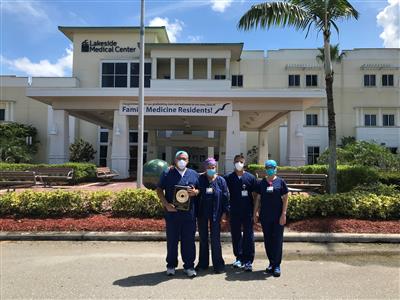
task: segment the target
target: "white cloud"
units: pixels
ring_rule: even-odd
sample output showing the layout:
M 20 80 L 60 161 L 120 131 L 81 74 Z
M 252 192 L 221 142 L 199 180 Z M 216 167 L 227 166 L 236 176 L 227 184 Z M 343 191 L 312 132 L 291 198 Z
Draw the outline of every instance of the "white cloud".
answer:
M 32 19 L 38 21 L 42 21 L 44 20 L 49 21 L 49 17 L 42 7 L 38 1 L 35 2 L 27 0 L 28 1 L 7 1 L 1 3 L 1 8 L 3 12 L 11 15 L 15 15 L 17 17 L 26 21 L 32 21 Z
M 234 0 L 210 0 L 210 4 L 212 5 L 212 9 L 215 11 L 220 12 L 224 12 L 226 8 L 230 7 L 233 1 Z
M 2 56 L 1 57 L 1 63 L 8 65 L 11 70 L 19 71 L 24 73 L 29 76 L 58 77 L 69 75 L 69 73 L 72 69 L 72 59 L 73 55 L 72 44 L 68 48 L 65 49 L 66 53 L 54 63 L 52 63 L 48 60 L 42 60 L 37 63 L 33 62 L 27 57 L 23 57 L 12 60 L 10 60 Z
M 177 41 L 177 39 L 180 35 L 183 29 L 184 23 L 176 18 L 174 22 L 170 22 L 168 18 L 155 17 L 150 21 L 149 26 L 165 26 L 170 40 L 173 43 Z
M 377 16 L 377 22 L 379 26 L 383 27 L 383 31 L 380 36 L 384 43 L 384 46 L 388 48 L 400 48 L 400 16 L 399 18 L 400 12 L 400 0 L 388 0 L 389 5 L 384 8 Z
M 189 35 L 188 38 L 189 42 L 193 43 L 197 43 L 201 41 L 203 38 L 204 37 L 199 35 L 193 36 L 194 35 Z

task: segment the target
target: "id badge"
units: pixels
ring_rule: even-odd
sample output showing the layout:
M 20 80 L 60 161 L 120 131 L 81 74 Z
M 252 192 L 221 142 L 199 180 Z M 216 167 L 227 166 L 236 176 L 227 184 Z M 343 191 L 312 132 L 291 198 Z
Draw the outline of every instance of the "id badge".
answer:
M 213 194 L 213 188 L 209 187 L 210 188 L 206 188 L 206 194 Z
M 273 186 L 269 186 L 268 188 L 267 186 L 267 193 L 272 193 L 273 191 Z
M 248 191 L 246 190 L 242 190 L 241 194 L 243 198 L 244 197 L 247 197 L 248 195 Z

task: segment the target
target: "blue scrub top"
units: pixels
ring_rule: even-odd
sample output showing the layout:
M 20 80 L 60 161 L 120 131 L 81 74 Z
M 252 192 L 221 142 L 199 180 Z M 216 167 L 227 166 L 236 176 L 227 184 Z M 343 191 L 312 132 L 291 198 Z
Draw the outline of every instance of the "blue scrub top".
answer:
M 266 189 L 272 185 L 264 177 L 257 185 L 256 192 L 261 195 L 260 220 L 262 222 L 279 222 L 279 219 L 282 213 L 282 209 L 283 205 L 282 196 L 288 193 L 288 189 L 286 183 L 282 178 L 277 177 L 272 181 L 273 191 L 271 192 Z
M 162 173 L 159 180 L 157 187 L 165 191 L 165 198 L 169 203 L 173 203 L 173 199 L 174 195 L 175 185 L 192 186 L 198 189 L 198 182 L 199 174 L 195 171 L 191 169 L 187 168 L 183 176 L 179 172 L 176 168 L 171 168 Z M 194 207 L 194 197 L 191 202 L 191 212 Z
M 223 213 L 229 212 L 229 197 L 228 188 L 225 180 L 222 176 L 217 176 L 214 180 L 210 182 L 206 174 L 202 174 L 199 178 L 199 188 L 200 192 L 197 204 L 197 216 L 211 218 L 215 221 L 219 220 Z M 210 190 L 207 194 L 207 188 L 212 189 L 212 193 Z
M 237 216 L 252 216 L 254 206 L 252 192 L 254 192 L 257 184 L 257 180 L 255 176 L 247 172 L 244 172 L 240 179 L 235 172 L 233 172 L 225 176 L 230 195 L 230 214 Z M 247 191 L 247 196 L 241 192 Z

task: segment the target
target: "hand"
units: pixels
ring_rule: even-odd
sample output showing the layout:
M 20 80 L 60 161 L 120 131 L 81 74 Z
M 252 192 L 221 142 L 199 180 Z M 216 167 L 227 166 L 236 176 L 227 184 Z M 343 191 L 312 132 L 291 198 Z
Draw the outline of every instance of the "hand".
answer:
M 164 206 L 167 211 L 170 212 L 177 212 L 177 211 L 174 205 L 170 203 L 169 203 Z
M 193 187 L 189 187 L 191 188 L 187 189 L 188 193 L 190 197 L 196 196 L 198 195 L 198 191 Z
M 227 214 L 225 213 L 223 213 L 221 217 L 221 218 L 223 221 L 224 222 L 228 222 L 229 220 L 229 218 Z
M 286 214 L 284 214 L 282 213 L 280 217 L 279 223 L 282 227 L 283 226 L 286 224 Z
M 259 215 L 258 214 L 254 214 L 253 219 L 253 223 L 256 224 L 259 222 Z

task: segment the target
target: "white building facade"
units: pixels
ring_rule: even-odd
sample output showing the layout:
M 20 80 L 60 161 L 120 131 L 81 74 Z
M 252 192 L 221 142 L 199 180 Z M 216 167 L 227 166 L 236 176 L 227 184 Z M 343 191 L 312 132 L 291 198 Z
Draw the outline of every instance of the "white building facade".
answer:
M 198 169 L 206 157 L 213 156 L 218 159 L 220 172 L 232 171 L 234 154 L 247 154 L 253 148 L 258 163 L 270 158 L 276 159 L 280 165 L 301 165 L 314 163 L 319 155 L 328 147 L 327 114 L 322 63 L 315 58 L 320 52 L 315 49 L 292 49 L 264 51 L 243 51 L 243 43 L 210 43 L 192 44 L 170 43 L 164 27 L 148 27 L 146 31 L 145 62 L 145 161 L 156 158 L 172 161 L 176 150 L 183 149 L 189 152 L 193 166 Z M 59 27 L 60 31 L 73 42 L 73 76 L 66 78 L 29 78 L 5 76 L 0 77 L 0 121 L 14 121 L 33 125 L 39 130 L 40 150 L 35 160 L 39 162 L 60 163 L 68 161 L 68 145 L 77 138 L 83 138 L 97 149 L 95 164 L 116 168 L 123 178 L 134 175 L 137 165 L 137 110 L 139 66 L 139 27 Z M 334 91 L 338 144 L 344 136 L 353 136 L 359 140 L 373 140 L 388 147 L 395 153 L 400 147 L 400 49 L 355 49 L 346 51 L 342 61 L 334 65 L 335 76 Z

